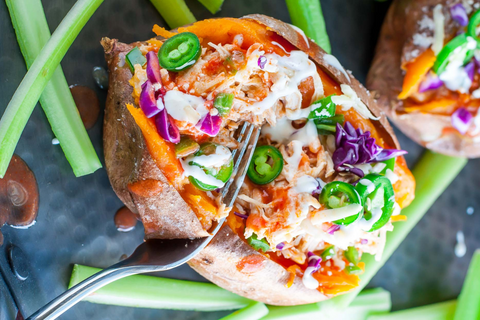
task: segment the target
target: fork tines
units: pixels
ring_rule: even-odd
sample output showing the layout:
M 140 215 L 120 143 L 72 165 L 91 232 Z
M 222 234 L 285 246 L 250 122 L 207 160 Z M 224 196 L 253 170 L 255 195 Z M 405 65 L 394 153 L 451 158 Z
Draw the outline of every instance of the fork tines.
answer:
M 227 207 L 232 207 L 243 183 L 247 170 L 249 164 L 256 146 L 260 133 L 260 128 L 250 123 L 245 121 L 239 129 L 237 129 L 238 135 L 237 141 L 240 143 L 240 148 L 233 151 L 232 153 L 234 164 L 233 172 L 231 177 L 224 187 L 223 186 L 222 195 L 223 201 Z

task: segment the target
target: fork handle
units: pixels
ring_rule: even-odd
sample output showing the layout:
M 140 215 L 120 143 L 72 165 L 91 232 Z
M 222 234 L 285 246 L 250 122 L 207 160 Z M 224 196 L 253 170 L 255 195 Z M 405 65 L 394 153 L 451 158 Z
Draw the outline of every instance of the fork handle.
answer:
M 29 320 L 34 320 L 55 319 L 91 293 L 112 282 L 121 278 L 134 274 L 132 268 L 125 267 L 121 268 L 113 266 L 97 273 L 79 283 L 54 299 L 43 307 L 26 319 Z

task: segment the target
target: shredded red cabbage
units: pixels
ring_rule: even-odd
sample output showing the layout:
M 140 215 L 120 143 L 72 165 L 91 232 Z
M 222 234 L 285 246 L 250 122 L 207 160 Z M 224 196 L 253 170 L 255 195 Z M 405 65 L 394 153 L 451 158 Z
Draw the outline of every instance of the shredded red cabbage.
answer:
M 222 118 L 218 115 L 212 116 L 209 112 L 204 118 L 200 120 L 198 124 L 196 126 L 199 130 L 205 133 L 210 136 L 216 136 L 218 133 L 221 127 L 222 122 Z
M 442 86 L 443 85 L 443 81 L 435 74 L 431 72 L 429 72 L 419 86 L 419 92 L 421 93 L 430 90 L 436 89 Z
M 285 243 L 284 242 L 280 242 L 282 243 L 277 244 L 276 249 L 281 250 L 285 247 Z
M 146 116 L 150 118 L 158 114 L 161 110 L 157 105 L 157 100 L 155 96 L 155 91 L 154 87 L 148 79 L 142 86 L 142 91 L 140 95 L 139 102 L 140 107 Z
M 375 143 L 375 139 L 371 137 L 369 131 L 364 132 L 360 129 L 355 129 L 347 120 L 343 127 L 337 123 L 336 134 L 336 149 L 332 156 L 334 167 L 336 171 L 343 171 L 350 172 L 360 177 L 365 176 L 361 169 L 354 167 L 354 165 L 384 161 L 407 153 L 406 151 L 394 149 L 383 149 Z
M 149 51 L 146 56 L 147 62 L 146 72 L 148 80 L 149 80 L 153 83 L 157 83 L 162 84 L 162 81 L 160 73 L 160 67 L 158 58 L 157 54 L 153 51 Z
M 247 219 L 248 217 L 249 216 L 235 211 L 234 210 L 234 215 L 235 215 L 243 219 Z
M 308 267 L 313 267 L 314 269 L 312 272 L 312 273 L 318 271 L 319 267 L 320 269 L 320 264 L 322 260 L 323 259 L 319 256 L 309 251 L 307 254 L 308 260 Z
M 368 239 L 362 239 L 361 238 L 360 243 L 364 245 L 367 244 L 368 244 Z
M 337 231 L 340 229 L 340 225 L 333 224 L 327 231 L 327 233 L 331 234 L 332 235 Z
M 465 134 L 468 130 L 471 124 L 473 117 L 473 115 L 466 109 L 462 107 L 458 109 L 452 114 L 451 119 L 452 126 L 456 129 L 462 134 Z
M 473 82 L 474 78 L 475 68 L 475 62 L 471 61 L 473 62 L 468 63 L 464 68 L 470 80 Z
M 155 121 L 156 127 L 158 132 L 162 138 L 168 141 L 176 144 L 176 143 L 180 142 L 180 134 L 178 129 L 174 123 L 170 119 L 165 108 L 156 116 Z
M 263 56 L 260 56 L 257 63 L 260 68 L 263 69 L 264 69 L 265 65 L 266 65 L 267 59 L 266 57 L 262 55 Z
M 450 7 L 450 11 L 452 18 L 462 26 L 467 26 L 469 21 L 467 13 L 465 7 L 460 3 L 458 3 Z

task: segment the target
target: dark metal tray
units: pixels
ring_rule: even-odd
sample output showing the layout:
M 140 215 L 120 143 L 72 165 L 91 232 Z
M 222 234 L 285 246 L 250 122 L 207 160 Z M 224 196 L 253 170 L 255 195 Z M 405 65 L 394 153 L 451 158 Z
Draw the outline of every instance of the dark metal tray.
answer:
M 13 319 L 17 310 L 9 305 L 9 290 L 23 314 L 28 315 L 66 289 L 73 263 L 105 267 L 118 261 L 123 254 L 130 254 L 144 236 L 140 223 L 131 233 L 117 232 L 113 222 L 114 212 L 123 205 L 113 193 L 104 168 L 87 177 L 75 178 L 59 146 L 52 145 L 53 134 L 41 109 L 38 105 L 29 122 L 16 151 L 34 171 L 40 188 L 40 209 L 36 225 L 25 231 L 4 226 L 5 243 L 0 249 L 0 319 Z M 459 294 L 470 259 L 475 248 L 480 246 L 480 211 L 467 216 L 466 207 L 480 208 L 479 170 L 480 160 L 472 160 L 416 227 L 387 263 L 373 279 L 368 287 L 382 286 L 392 293 L 394 310 L 455 298 Z M 121 0 L 106 0 L 73 44 L 62 63 L 69 84 L 80 84 L 94 89 L 103 105 L 107 93 L 96 86 L 91 71 L 96 66 L 105 66 L 102 49 L 98 42 L 102 36 L 117 38 L 124 42 L 146 39 L 152 36 L 151 28 L 154 23 L 166 25 L 148 0 L 125 1 Z M 371 0 L 321 0 L 334 55 L 363 82 L 372 58 L 379 29 L 389 3 L 382 3 Z M 2 113 L 26 71 L 4 1 L 0 1 L 0 109 Z M 64 314 L 63 319 L 215 319 L 229 312 L 214 312 L 208 313 L 126 308 L 91 304 L 83 302 Z M 238 17 L 250 13 L 264 13 L 288 22 L 289 17 L 284 0 L 225 0 L 223 10 L 217 15 Z M 43 0 L 44 7 L 51 30 L 55 28 L 76 0 Z M 200 281 L 206 281 L 186 265 L 161 275 L 167 277 Z M 404 149 L 408 150 L 407 161 L 412 166 L 423 150 L 400 133 L 399 139 Z M 454 255 L 455 235 L 458 230 L 464 230 L 468 252 L 462 259 Z M 102 118 L 88 131 L 97 152 L 103 160 L 101 132 Z M 210 13 L 196 0 L 186 0 L 198 20 L 211 17 Z M 20 264 L 23 281 L 14 275 L 8 261 L 12 244 L 24 254 L 14 251 L 14 263 Z

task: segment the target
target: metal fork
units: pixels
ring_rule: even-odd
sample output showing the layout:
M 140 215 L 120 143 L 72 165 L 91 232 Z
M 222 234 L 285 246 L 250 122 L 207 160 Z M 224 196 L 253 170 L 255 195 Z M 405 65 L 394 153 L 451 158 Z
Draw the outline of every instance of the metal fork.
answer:
M 120 262 L 97 273 L 76 285 L 59 296 L 30 316 L 27 320 L 55 319 L 91 293 L 114 281 L 130 275 L 168 270 L 184 264 L 205 248 L 221 228 L 225 220 L 225 217 L 216 224 L 208 237 L 195 239 L 173 239 L 165 240 L 155 239 L 147 240 L 136 248 L 132 255 Z M 227 207 L 232 207 L 243 181 L 260 133 L 260 128 L 246 122 L 237 130 L 238 134 L 237 141 L 241 144 L 241 148 L 233 151 L 234 167 L 232 177 L 224 187 L 222 191 L 223 200 Z

